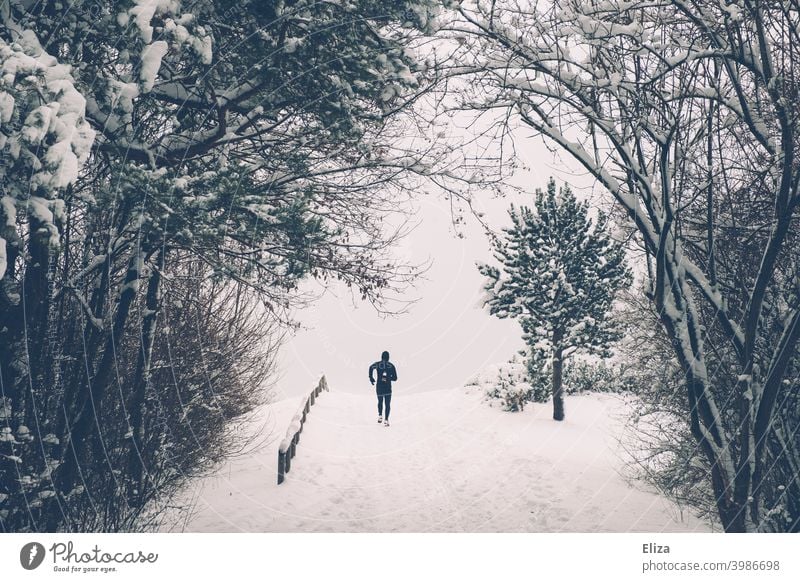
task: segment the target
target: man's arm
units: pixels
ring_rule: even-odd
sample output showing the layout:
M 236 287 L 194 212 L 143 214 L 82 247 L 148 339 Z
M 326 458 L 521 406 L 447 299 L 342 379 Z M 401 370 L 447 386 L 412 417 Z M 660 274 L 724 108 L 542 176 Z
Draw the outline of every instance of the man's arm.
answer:
M 393 364 L 392 367 L 392 375 L 391 379 L 392 381 L 396 381 L 397 379 L 397 375 L 396 368 Z
M 375 363 L 373 363 L 369 368 L 369 379 L 371 384 L 375 384 L 375 380 L 373 378 L 373 372 L 376 368 L 377 367 Z

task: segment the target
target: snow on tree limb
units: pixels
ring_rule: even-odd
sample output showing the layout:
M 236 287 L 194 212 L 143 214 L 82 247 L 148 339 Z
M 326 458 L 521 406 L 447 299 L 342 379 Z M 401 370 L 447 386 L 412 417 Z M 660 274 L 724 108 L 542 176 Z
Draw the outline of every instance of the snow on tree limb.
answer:
M 0 135 L 0 153 L 7 161 L 0 166 L 0 179 L 7 183 L 7 189 L 3 199 L 3 213 L 6 224 L 0 235 L 5 239 L 4 246 L 10 241 L 16 243 L 15 230 L 17 201 L 27 200 L 28 211 L 49 233 L 50 245 L 59 245 L 59 235 L 53 212 L 58 194 L 76 181 L 83 166 L 88 159 L 95 135 L 85 118 L 85 100 L 75 86 L 69 66 L 60 63 L 42 48 L 36 35 L 32 30 L 23 30 L 16 41 L 9 44 L 0 39 L 0 120 L 3 131 Z

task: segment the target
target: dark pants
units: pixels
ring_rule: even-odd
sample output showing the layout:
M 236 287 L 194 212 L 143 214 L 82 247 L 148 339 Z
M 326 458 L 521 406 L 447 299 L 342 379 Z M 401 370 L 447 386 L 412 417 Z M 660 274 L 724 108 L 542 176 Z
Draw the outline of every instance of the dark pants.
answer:
M 384 402 L 385 404 L 385 414 L 384 418 L 388 421 L 390 413 L 391 397 L 392 396 L 391 389 L 387 389 L 383 387 L 378 387 L 377 390 L 378 405 L 378 409 L 379 415 L 383 415 Z

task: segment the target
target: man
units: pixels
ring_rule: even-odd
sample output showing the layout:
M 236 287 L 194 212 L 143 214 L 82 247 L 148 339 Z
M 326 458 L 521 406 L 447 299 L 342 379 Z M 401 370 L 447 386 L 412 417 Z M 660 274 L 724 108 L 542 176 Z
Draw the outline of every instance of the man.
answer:
M 389 351 L 383 351 L 380 361 L 372 364 L 369 369 L 369 377 L 371 384 L 375 385 L 376 381 L 373 377 L 373 371 L 377 371 L 377 381 L 376 390 L 378 401 L 378 413 L 379 411 L 378 423 L 383 422 L 385 427 L 389 427 L 389 420 L 392 389 L 391 381 L 397 381 L 397 375 L 395 366 L 389 360 Z M 383 416 L 384 404 L 385 402 L 385 417 Z

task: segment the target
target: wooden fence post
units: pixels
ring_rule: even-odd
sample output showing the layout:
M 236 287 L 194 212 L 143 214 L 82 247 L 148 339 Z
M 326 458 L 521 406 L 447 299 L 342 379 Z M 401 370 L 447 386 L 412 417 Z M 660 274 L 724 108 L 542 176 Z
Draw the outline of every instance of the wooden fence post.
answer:
M 278 484 L 284 483 L 286 475 L 290 470 L 291 466 L 291 460 L 296 454 L 296 448 L 299 443 L 300 438 L 306 419 L 311 407 L 315 402 L 317 396 L 321 395 L 322 390 L 329 391 L 328 385 L 324 375 L 323 375 L 317 385 L 309 394 L 306 400 L 303 408 L 299 427 L 293 435 L 285 451 L 278 450 Z M 286 443 L 286 439 L 282 442 Z
M 278 476 L 277 481 L 279 485 L 284 482 L 286 469 L 285 468 L 285 459 L 286 455 L 285 452 L 281 452 L 279 449 L 278 456 Z

